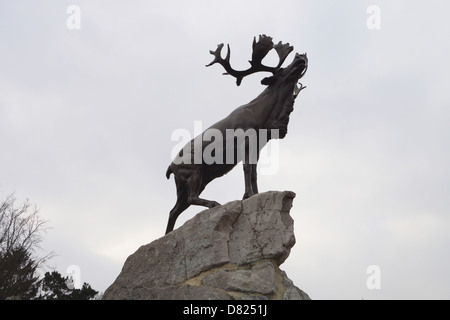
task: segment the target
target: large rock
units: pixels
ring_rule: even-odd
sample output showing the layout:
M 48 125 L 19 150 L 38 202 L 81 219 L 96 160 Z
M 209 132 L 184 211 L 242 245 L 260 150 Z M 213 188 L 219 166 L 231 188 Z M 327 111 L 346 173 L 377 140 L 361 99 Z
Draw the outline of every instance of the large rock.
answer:
M 242 201 L 234 201 L 218 207 L 202 211 L 182 226 L 161 238 L 141 247 L 127 259 L 116 281 L 106 290 L 103 299 L 220 299 L 309 299 L 308 295 L 296 287 L 279 267 L 286 260 L 295 241 L 292 219 L 289 214 L 295 194 L 289 191 L 281 192 L 272 191 L 259 194 Z

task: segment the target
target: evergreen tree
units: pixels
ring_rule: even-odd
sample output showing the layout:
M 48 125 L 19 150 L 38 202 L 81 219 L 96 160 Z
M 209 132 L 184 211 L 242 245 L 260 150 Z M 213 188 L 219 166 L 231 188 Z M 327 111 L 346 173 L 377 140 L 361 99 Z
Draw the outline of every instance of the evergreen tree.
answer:
M 25 300 L 32 299 L 36 296 L 40 282 L 39 278 L 36 274 L 37 265 L 30 257 L 29 253 L 23 248 L 19 248 L 15 249 L 11 249 L 5 252 L 0 252 L 0 301 L 8 298 Z
M 91 288 L 90 284 L 84 283 L 81 289 L 76 289 L 74 288 L 72 279 L 68 277 L 63 277 L 57 270 L 52 272 L 46 272 L 44 277 L 42 281 L 41 293 L 38 299 L 49 300 L 89 300 L 94 298 L 98 292 Z

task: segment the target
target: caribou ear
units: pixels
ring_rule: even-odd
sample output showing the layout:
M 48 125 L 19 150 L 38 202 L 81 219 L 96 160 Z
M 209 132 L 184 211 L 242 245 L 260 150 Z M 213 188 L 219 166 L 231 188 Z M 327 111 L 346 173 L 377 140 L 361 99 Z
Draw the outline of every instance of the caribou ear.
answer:
M 272 77 L 267 77 L 262 80 L 261 83 L 263 85 L 271 85 L 274 81 L 275 80 L 274 76 L 270 76 Z

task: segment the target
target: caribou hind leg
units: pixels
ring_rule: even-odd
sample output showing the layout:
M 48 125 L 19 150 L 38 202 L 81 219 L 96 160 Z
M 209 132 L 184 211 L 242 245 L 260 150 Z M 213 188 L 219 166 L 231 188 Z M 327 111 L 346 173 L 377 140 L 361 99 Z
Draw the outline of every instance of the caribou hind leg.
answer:
M 218 202 L 199 198 L 199 196 L 204 187 L 202 179 L 203 179 L 203 175 L 201 166 L 195 170 L 189 178 L 187 182 L 188 196 L 188 200 L 189 205 L 197 205 L 204 206 L 210 208 L 221 205 Z
M 210 208 L 221 205 L 217 202 L 199 198 L 199 194 L 203 191 L 204 186 L 202 182 L 202 172 L 199 168 L 192 173 L 187 182 L 183 182 L 175 177 L 175 179 L 177 190 L 177 201 L 173 209 L 170 211 L 166 234 L 170 232 L 174 229 L 175 223 L 179 215 L 184 211 L 191 205 L 197 205 L 204 206 Z
M 177 190 L 177 201 L 173 209 L 170 211 L 168 223 L 166 230 L 166 234 L 172 231 L 174 228 L 175 223 L 179 215 L 184 211 L 191 205 L 189 203 L 188 205 L 187 196 L 188 194 L 186 185 L 178 180 L 176 177 L 175 179 Z

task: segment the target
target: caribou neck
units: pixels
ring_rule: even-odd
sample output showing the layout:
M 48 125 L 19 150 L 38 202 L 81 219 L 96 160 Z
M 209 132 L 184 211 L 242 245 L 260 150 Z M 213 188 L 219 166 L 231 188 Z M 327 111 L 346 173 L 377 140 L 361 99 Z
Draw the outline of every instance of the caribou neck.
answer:
M 293 85 L 291 91 L 291 88 L 283 87 L 273 88 L 269 87 L 264 90 L 259 96 L 249 103 L 248 107 L 251 108 L 256 119 L 259 119 L 258 123 L 260 129 L 275 129 L 272 124 L 274 119 L 278 119 L 283 110 L 287 104 L 292 104 L 294 99 L 293 96 Z

